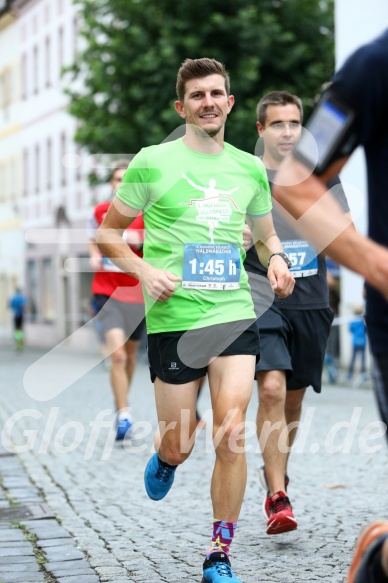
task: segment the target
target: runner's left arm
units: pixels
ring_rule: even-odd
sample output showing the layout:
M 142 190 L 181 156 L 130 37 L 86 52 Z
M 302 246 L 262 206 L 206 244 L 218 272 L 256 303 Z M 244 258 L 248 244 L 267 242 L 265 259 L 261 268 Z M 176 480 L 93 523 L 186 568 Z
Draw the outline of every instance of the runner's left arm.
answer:
M 267 269 L 267 276 L 275 293 L 282 298 L 288 297 L 294 289 L 295 281 L 286 263 L 282 257 L 278 255 L 271 256 L 278 253 L 283 253 L 283 246 L 275 231 L 271 213 L 259 216 L 255 216 L 247 215 L 246 220 L 251 231 L 255 247 L 261 264 Z

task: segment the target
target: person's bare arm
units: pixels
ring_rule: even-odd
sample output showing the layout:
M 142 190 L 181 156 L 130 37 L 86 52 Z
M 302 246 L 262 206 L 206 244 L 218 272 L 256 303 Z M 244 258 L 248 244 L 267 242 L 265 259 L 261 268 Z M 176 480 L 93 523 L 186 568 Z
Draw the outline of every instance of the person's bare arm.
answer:
M 324 251 L 337 262 L 362 275 L 371 285 L 375 287 L 388 299 L 388 250 L 369 239 L 356 231 L 348 216 L 342 210 L 332 195 L 327 189 L 326 183 L 333 175 L 338 174 L 348 158 L 342 158 L 332 165 L 325 175 L 319 177 L 313 174 L 300 162 L 290 155 L 285 159 L 276 175 L 273 191 L 273 196 L 288 213 L 295 229 L 300 232 L 302 236 L 313 243 L 319 253 Z
M 255 247 L 261 264 L 267 269 L 267 276 L 275 293 L 280 297 L 284 298 L 290 295 L 294 289 L 295 281 L 283 258 L 277 255 L 273 256 L 270 261 L 271 254 L 283 252 L 283 247 L 276 233 L 273 225 L 272 214 L 269 213 L 263 216 L 257 217 L 247 216 L 247 222 L 252 234 Z
M 172 273 L 154 268 L 134 253 L 122 237 L 125 230 L 133 221 L 137 216 L 139 211 L 127 205 L 116 197 L 111 205 L 105 217 L 96 234 L 96 243 L 101 252 L 120 268 L 121 270 L 137 279 L 144 285 L 149 296 L 158 301 L 165 301 L 170 298 L 176 289 L 178 289 L 175 283 L 181 280 L 181 278 Z
M 89 259 L 89 263 L 93 270 L 97 270 L 101 269 L 102 265 L 102 258 L 101 253 L 96 243 L 95 239 L 89 239 L 88 244 Z

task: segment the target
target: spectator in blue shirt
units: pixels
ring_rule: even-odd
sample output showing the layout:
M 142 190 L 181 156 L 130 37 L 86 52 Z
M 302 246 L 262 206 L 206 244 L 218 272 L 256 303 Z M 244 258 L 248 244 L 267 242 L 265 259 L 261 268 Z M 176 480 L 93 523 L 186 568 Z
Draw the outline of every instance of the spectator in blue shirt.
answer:
M 352 336 L 352 355 L 347 376 L 347 380 L 351 380 L 353 376 L 356 361 L 358 358 L 361 362 L 360 372 L 364 376 L 366 371 L 365 366 L 365 356 L 367 340 L 366 331 L 366 327 L 363 316 L 363 309 L 360 307 L 356 307 L 353 312 L 356 317 L 349 325 L 348 328 Z
M 28 300 L 23 294 L 19 287 L 9 301 L 9 306 L 13 313 L 14 317 L 13 321 L 14 327 L 14 337 L 18 348 L 22 348 L 24 343 L 24 331 L 23 333 L 24 315 L 25 311 L 28 304 Z

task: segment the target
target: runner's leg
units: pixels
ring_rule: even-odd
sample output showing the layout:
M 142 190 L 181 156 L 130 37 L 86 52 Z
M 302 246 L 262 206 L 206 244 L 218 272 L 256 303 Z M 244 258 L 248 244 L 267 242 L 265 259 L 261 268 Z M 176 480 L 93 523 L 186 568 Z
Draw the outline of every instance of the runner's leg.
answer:
M 208 365 L 208 374 L 213 412 L 213 435 L 216 457 L 211 485 L 211 494 L 213 506 L 213 515 L 215 519 L 233 523 L 237 522 L 241 507 L 246 485 L 247 471 L 244 432 L 244 424 L 246 416 L 246 411 L 252 394 L 255 363 L 255 357 L 250 355 L 235 355 L 231 356 L 220 356 Z
M 257 415 L 257 434 L 263 458 L 270 496 L 279 491 L 285 491 L 285 479 L 287 459 L 286 422 L 285 410 L 286 390 L 286 379 L 284 371 L 258 371 L 256 375 L 259 391 L 259 405 Z

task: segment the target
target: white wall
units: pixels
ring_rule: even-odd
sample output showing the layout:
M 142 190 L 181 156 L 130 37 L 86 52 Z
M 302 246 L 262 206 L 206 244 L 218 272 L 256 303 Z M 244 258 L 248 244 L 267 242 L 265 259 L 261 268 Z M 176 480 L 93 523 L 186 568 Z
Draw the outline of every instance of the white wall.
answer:
M 335 42 L 336 70 L 338 70 L 350 54 L 359 47 L 370 41 L 388 28 L 388 0 L 335 0 Z M 365 234 L 367 227 L 367 192 L 365 167 L 363 151 L 359 149 L 353 155 L 341 174 L 341 179 L 345 185 L 351 210 L 357 229 Z M 341 268 L 341 301 L 340 314 L 344 317 L 350 317 L 354 306 L 363 304 L 362 292 L 363 288 L 363 278 L 344 268 Z M 350 336 L 347 330 L 347 326 L 343 324 L 341 332 L 341 348 L 343 363 L 348 363 L 350 356 Z M 352 185 L 346 189 L 346 184 Z
M 24 264 L 24 241 L 21 231 L 21 210 L 20 206 L 21 186 L 20 176 L 21 168 L 21 149 L 20 126 L 17 106 L 18 100 L 19 82 L 18 41 L 17 24 L 9 12 L 0 17 L 0 337 L 1 329 L 5 328 L 6 335 L 9 336 L 11 328 L 11 312 L 6 309 L 8 299 L 13 293 L 16 285 L 23 286 Z

